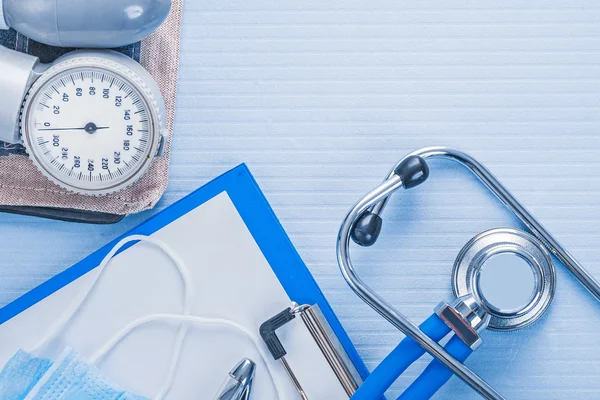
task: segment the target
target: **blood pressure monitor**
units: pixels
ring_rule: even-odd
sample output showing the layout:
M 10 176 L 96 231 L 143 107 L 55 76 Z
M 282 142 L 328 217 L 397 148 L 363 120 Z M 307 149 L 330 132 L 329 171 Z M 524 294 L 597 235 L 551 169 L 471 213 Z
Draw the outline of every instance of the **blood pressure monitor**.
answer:
M 44 175 L 59 186 L 73 192 L 89 195 L 103 195 L 119 191 L 133 184 L 147 172 L 154 158 L 163 154 L 168 135 L 165 125 L 165 105 L 157 84 L 146 70 L 132 59 L 114 51 L 74 51 L 50 64 L 41 64 L 37 58 L 0 47 L 0 141 L 24 145 L 31 160 Z

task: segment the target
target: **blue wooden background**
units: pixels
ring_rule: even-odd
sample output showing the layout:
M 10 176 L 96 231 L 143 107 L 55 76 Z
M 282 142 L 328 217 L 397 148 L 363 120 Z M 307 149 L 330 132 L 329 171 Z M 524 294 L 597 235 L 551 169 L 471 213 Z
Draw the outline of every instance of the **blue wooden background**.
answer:
M 352 294 L 337 270 L 334 248 L 338 225 L 351 204 L 382 179 L 394 161 L 410 151 L 428 145 L 449 145 L 465 150 L 481 160 L 540 218 L 587 268 L 600 278 L 600 5 L 594 1 L 441 1 L 298 1 L 186 0 L 183 22 L 180 80 L 170 184 L 157 210 L 162 209 L 217 175 L 242 162 L 247 162 L 270 202 L 371 369 L 403 337 Z M 462 245 L 476 233 L 497 226 L 518 225 L 470 175 L 450 164 L 435 163 L 429 183 L 397 197 L 387 212 L 383 236 L 376 247 L 354 253 L 360 272 L 383 295 L 417 322 L 425 318 L 440 300 L 451 299 L 450 272 L 453 260 Z M 486 333 L 484 345 L 468 363 L 509 399 L 599 399 L 600 391 L 600 305 L 559 265 L 557 294 L 550 311 L 538 324 L 517 333 Z M 0 272 L 0 303 L 4 305 L 150 216 L 154 211 L 129 217 L 115 226 L 86 226 L 0 214 L 0 236 L 3 251 Z M 436 398 L 441 399 L 474 399 L 479 398 L 455 378 Z M 397 382 L 389 397 L 394 399 L 424 365 L 423 361 Z

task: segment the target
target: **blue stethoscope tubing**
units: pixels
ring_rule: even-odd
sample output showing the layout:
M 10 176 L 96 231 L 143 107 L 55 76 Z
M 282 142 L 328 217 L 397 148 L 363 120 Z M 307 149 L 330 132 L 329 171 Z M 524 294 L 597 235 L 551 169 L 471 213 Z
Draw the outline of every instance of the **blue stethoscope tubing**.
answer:
M 407 368 L 424 355 L 425 350 L 413 340 L 407 337 L 388 355 L 368 377 L 358 389 L 350 400 L 372 400 L 381 398 L 384 394 L 395 381 Z M 401 395 L 397 400 L 422 400 L 429 399 L 452 377 L 453 373 L 437 360 L 433 360 L 422 373 Z M 433 340 L 438 342 L 448 335 L 451 330 L 437 314 L 433 314 L 419 326 L 422 332 Z M 452 355 L 463 363 L 473 351 L 455 334 L 444 347 Z

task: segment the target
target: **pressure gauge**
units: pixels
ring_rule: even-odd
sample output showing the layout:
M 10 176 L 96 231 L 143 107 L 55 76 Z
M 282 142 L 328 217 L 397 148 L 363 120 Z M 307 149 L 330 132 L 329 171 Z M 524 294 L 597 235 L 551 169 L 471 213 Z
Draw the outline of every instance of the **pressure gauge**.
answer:
M 159 90 L 152 78 L 139 64 L 127 57 L 115 52 L 105 51 L 83 51 L 71 53 L 48 66 L 33 66 L 32 84 L 25 93 L 19 120 L 18 139 L 25 147 L 33 163 L 49 179 L 66 190 L 89 195 L 102 195 L 122 190 L 139 180 L 148 170 L 155 156 L 161 156 L 166 139 L 164 103 Z

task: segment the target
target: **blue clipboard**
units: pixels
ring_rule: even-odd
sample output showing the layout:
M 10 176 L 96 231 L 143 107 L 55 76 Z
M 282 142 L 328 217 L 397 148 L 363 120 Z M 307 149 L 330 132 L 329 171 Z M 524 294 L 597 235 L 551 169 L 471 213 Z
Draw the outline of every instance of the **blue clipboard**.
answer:
M 340 342 L 363 379 L 369 374 L 367 369 L 314 279 L 298 254 L 246 165 L 241 164 L 200 188 L 90 255 L 81 261 L 32 290 L 6 306 L 0 309 L 0 325 L 6 322 L 82 276 L 96 267 L 110 250 L 123 238 L 135 234 L 150 235 L 223 192 L 227 193 L 251 234 L 285 290 L 291 299 L 300 304 L 318 304 Z

